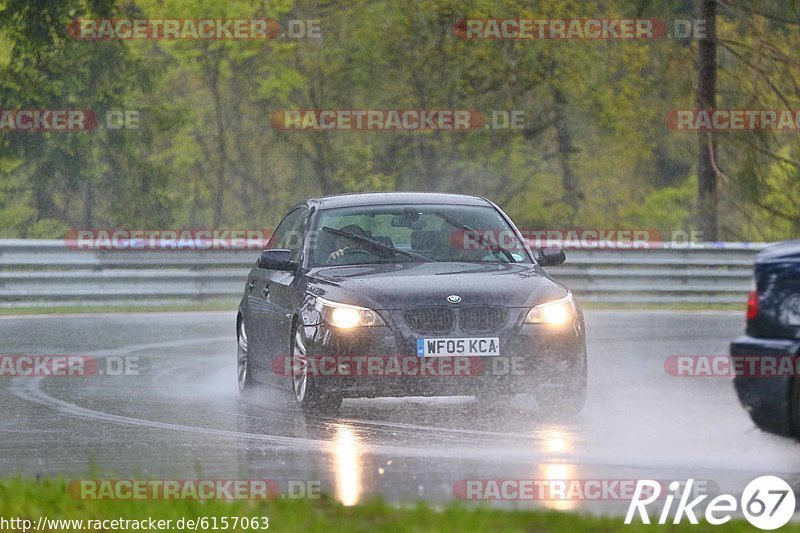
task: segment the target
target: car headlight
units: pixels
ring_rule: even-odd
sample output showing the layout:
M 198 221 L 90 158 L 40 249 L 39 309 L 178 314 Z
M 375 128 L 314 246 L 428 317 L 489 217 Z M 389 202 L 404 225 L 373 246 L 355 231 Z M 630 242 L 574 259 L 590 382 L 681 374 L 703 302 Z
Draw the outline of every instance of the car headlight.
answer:
M 352 305 L 335 302 L 318 297 L 316 300 L 316 305 L 324 321 L 336 327 L 346 329 L 356 327 L 383 326 L 384 322 L 378 313 L 371 309 Z
M 574 319 L 575 315 L 575 309 L 572 295 L 570 294 L 565 297 L 553 301 L 538 305 L 530 309 L 525 318 L 525 323 L 535 323 L 555 325 L 563 325 L 568 323 Z

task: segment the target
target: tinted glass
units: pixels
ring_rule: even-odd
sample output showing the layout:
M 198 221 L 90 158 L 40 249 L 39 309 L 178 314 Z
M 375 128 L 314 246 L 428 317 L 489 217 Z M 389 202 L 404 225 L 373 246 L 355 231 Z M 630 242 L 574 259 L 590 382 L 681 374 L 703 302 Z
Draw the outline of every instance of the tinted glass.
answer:
M 488 206 L 423 205 L 397 205 L 365 206 L 326 210 L 322 211 L 316 224 L 310 262 L 310 266 L 374 263 L 386 263 L 430 260 L 444 262 L 512 262 L 531 263 L 530 258 L 511 228 L 497 210 Z M 347 237 L 343 232 L 356 237 Z
M 287 249 L 292 251 L 291 260 L 295 262 L 299 260 L 308 213 L 308 209 L 304 208 L 297 208 L 289 213 L 283 220 L 276 229 L 270 241 L 269 246 L 270 249 Z

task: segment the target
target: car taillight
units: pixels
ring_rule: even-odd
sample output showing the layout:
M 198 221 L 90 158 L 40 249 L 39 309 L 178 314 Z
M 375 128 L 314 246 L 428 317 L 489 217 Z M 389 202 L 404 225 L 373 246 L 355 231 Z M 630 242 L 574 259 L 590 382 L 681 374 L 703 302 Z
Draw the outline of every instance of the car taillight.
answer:
M 750 291 L 747 306 L 746 316 L 747 320 L 751 320 L 756 318 L 758 314 L 758 292 L 754 290 Z

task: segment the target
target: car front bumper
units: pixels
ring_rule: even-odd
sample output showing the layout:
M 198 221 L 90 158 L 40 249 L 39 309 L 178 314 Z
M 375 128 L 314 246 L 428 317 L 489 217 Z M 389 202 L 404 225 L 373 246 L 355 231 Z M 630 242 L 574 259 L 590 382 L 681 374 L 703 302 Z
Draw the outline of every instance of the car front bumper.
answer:
M 584 327 L 578 322 L 556 329 L 544 325 L 516 323 L 496 332 L 483 334 L 466 333 L 458 330 L 442 334 L 422 334 L 414 332 L 401 323 L 396 314 L 388 316 L 384 310 L 385 326 L 358 328 L 343 330 L 324 323 L 305 327 L 309 360 L 318 362 L 311 377 L 321 390 L 349 397 L 478 395 L 508 394 L 534 392 L 541 386 L 557 388 L 574 384 L 586 370 Z M 500 356 L 418 357 L 416 353 L 417 338 L 451 338 L 498 337 L 500 344 Z

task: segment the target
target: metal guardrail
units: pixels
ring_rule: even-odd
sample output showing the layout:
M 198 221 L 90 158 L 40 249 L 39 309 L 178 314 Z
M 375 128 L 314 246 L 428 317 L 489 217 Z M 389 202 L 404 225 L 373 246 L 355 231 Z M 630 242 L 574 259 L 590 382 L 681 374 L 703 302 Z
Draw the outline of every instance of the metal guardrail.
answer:
M 172 303 L 185 303 L 224 298 L 234 301 L 241 293 L 246 275 L 258 255 L 254 250 L 231 251 L 161 250 L 133 251 L 84 251 L 71 249 L 62 241 L 0 240 L 0 307 L 21 307 L 71 305 L 156 305 Z M 743 303 L 750 287 L 755 254 L 767 245 L 763 243 L 740 244 L 712 243 L 685 249 L 666 248 L 630 250 L 567 250 L 567 263 L 546 269 L 552 277 L 568 286 L 583 301 L 611 303 Z

